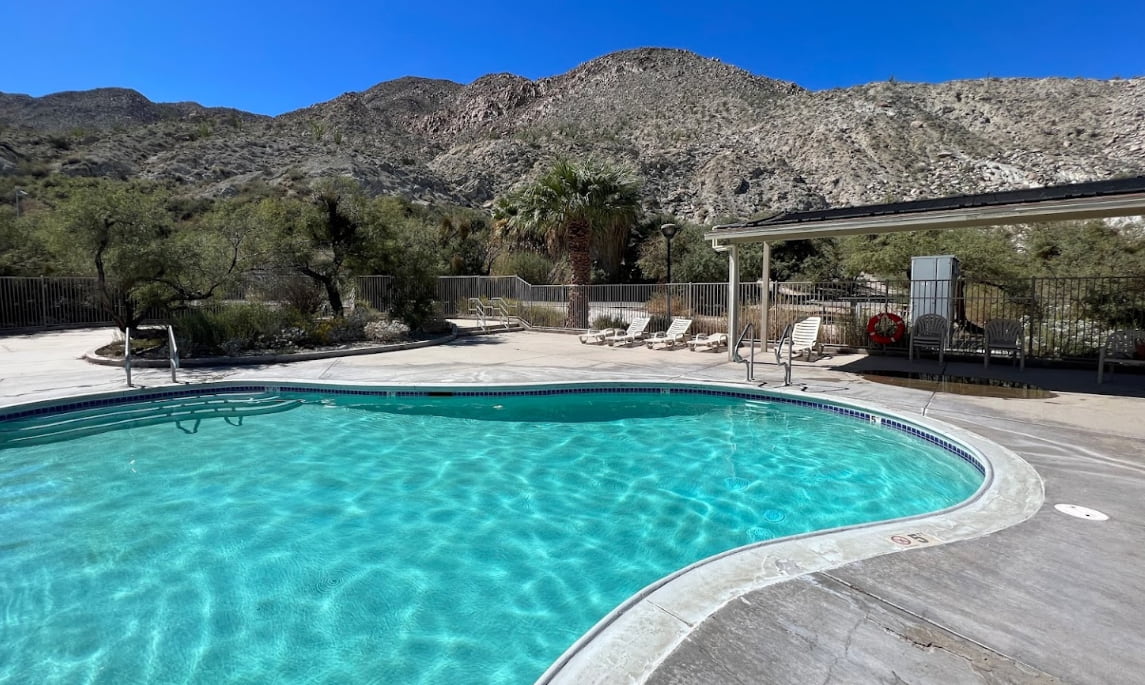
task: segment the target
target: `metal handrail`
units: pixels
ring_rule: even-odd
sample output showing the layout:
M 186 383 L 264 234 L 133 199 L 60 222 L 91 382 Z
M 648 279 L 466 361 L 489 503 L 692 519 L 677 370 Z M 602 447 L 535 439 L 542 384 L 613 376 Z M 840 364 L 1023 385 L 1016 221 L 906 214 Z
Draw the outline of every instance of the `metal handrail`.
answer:
M 479 325 L 483 330 L 486 326 L 486 315 L 485 306 L 480 297 L 468 297 L 470 313 L 476 314 Z
M 493 308 L 499 315 L 500 320 L 507 329 L 510 324 L 510 315 L 507 301 L 501 297 L 492 297 L 489 302 L 489 306 Z
M 749 322 L 741 332 L 735 344 L 732 354 L 732 358 L 734 362 L 745 363 L 746 367 L 746 381 L 754 381 L 754 353 L 755 349 L 754 340 L 754 322 Z M 747 336 L 750 331 L 751 335 L 750 359 L 744 359 L 739 352 L 739 348 Z
M 132 380 L 131 355 L 131 341 L 130 326 L 128 326 L 124 333 L 124 367 L 126 378 L 126 383 L 128 387 L 133 387 Z
M 172 325 L 167 325 L 169 345 L 169 356 L 171 371 L 171 378 L 172 382 L 177 382 L 176 373 L 180 362 L 177 344 Z
M 775 353 L 777 365 L 785 367 L 785 372 L 784 385 L 787 386 L 791 385 L 791 380 L 793 361 L 793 340 L 791 336 L 795 324 L 788 324 L 777 343 Z M 786 363 L 782 358 L 782 353 L 785 343 L 788 351 Z

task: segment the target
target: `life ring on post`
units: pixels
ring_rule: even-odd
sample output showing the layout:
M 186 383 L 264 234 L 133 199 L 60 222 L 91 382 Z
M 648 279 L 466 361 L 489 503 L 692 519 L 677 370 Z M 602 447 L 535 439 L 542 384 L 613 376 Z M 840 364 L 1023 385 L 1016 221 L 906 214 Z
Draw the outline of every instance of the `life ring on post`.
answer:
M 894 313 L 884 312 L 870 318 L 866 327 L 866 331 L 872 342 L 883 345 L 893 344 L 903 338 L 906 328 L 902 318 Z

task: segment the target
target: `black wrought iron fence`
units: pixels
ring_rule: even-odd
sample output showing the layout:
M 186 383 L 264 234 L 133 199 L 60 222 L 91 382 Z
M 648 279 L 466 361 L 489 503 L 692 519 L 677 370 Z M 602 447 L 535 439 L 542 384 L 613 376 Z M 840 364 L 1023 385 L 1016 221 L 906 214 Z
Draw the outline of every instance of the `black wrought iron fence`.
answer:
M 1036 278 L 997 283 L 968 281 L 879 281 L 863 279 L 825 283 L 785 282 L 769 284 L 768 339 L 776 340 L 787 325 L 811 315 L 823 318 L 820 339 L 826 344 L 865 347 L 872 345 L 866 329 L 871 318 L 887 311 L 901 317 L 907 326 L 920 313 L 939 313 L 949 318 L 952 352 L 980 353 L 984 323 L 993 319 L 1015 319 L 1023 323 L 1027 357 L 1049 359 L 1094 359 L 1104 340 L 1116 330 L 1145 328 L 1145 277 L 1106 277 L 1098 278 Z M 692 333 L 727 331 L 730 292 L 726 283 L 592 285 L 588 289 L 590 326 L 624 326 L 638 315 L 651 316 L 653 329 L 666 328 L 669 316 L 692 318 Z M 101 307 L 94 278 L 26 278 L 0 277 L 0 330 L 111 324 L 111 316 Z M 437 296 L 442 313 L 449 317 L 466 317 L 469 298 L 504 298 L 514 313 L 533 326 L 564 327 L 570 286 L 534 286 L 515 276 L 491 277 L 440 277 Z M 395 281 L 386 275 L 357 277 L 346 300 L 386 311 L 394 299 Z M 755 282 L 738 284 L 736 299 L 740 323 L 759 322 L 764 285 Z M 267 301 L 266 289 L 249 287 L 228 292 L 227 301 Z M 905 349 L 906 336 L 889 346 Z
M 111 315 L 102 305 L 95 278 L 72 277 L 0 277 L 0 328 L 35 328 L 70 327 L 107 324 L 112 321 Z
M 864 348 L 872 345 L 867 329 L 871 318 L 887 311 L 901 317 L 908 328 L 915 315 L 937 312 L 947 318 L 951 327 L 951 351 L 981 354 L 985 322 L 995 319 L 1014 319 L 1023 323 L 1027 356 L 1048 359 L 1094 359 L 1103 341 L 1115 330 L 1145 328 L 1145 277 L 1099 277 L 1095 278 L 1031 278 L 996 284 L 965 280 L 905 281 L 880 281 L 868 279 L 822 283 L 806 282 L 782 282 L 769 284 L 768 338 L 775 341 L 788 325 L 809 316 L 822 317 L 821 341 L 827 344 Z M 589 289 L 589 324 L 596 326 L 623 325 L 637 315 L 652 316 L 654 326 L 666 327 L 670 300 L 671 315 L 692 318 L 694 333 L 728 330 L 729 291 L 727 283 L 593 285 Z M 499 282 L 483 282 L 479 276 L 449 281 L 450 301 L 465 302 L 467 297 L 500 296 L 513 301 L 517 314 L 534 326 L 564 327 L 569 286 L 534 286 L 514 277 L 512 290 Z M 757 282 L 739 284 L 736 297 L 741 323 L 760 322 L 763 285 Z M 907 335 L 887 346 L 906 350 Z M 455 315 L 464 317 L 464 308 L 454 308 Z

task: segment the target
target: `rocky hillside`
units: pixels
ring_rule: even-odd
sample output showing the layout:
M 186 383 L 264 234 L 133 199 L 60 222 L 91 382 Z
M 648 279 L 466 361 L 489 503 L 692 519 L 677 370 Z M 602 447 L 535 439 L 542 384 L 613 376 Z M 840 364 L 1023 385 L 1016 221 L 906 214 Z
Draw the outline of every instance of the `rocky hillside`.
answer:
M 378 193 L 400 193 L 417 199 L 478 206 L 536 174 L 553 156 L 596 157 L 625 165 L 642 182 L 647 208 L 702 222 L 749 217 L 770 210 L 790 210 L 1026 187 L 1145 174 L 1145 79 L 985 79 L 933 84 L 886 82 L 816 93 L 680 50 L 640 49 L 606 55 L 562 75 L 534 81 L 509 74 L 488 75 L 468 85 L 421 78 L 403 78 L 273 118 L 188 103 L 155 104 L 134 91 L 111 88 L 41 97 L 0 94 L 0 173 L 51 173 L 173 179 L 200 193 L 222 194 L 252 179 L 287 185 L 312 177 L 350 174 Z

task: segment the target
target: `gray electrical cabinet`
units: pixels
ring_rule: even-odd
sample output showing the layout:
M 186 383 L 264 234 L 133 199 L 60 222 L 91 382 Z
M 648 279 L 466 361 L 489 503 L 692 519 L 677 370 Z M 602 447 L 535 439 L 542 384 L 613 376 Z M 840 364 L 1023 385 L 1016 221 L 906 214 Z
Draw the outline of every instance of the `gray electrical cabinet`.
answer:
M 910 317 L 912 322 L 920 316 L 930 313 L 938 314 L 946 318 L 948 324 L 954 322 L 956 300 L 958 289 L 957 284 L 960 276 L 958 259 L 952 255 L 912 257 L 911 270 Z

